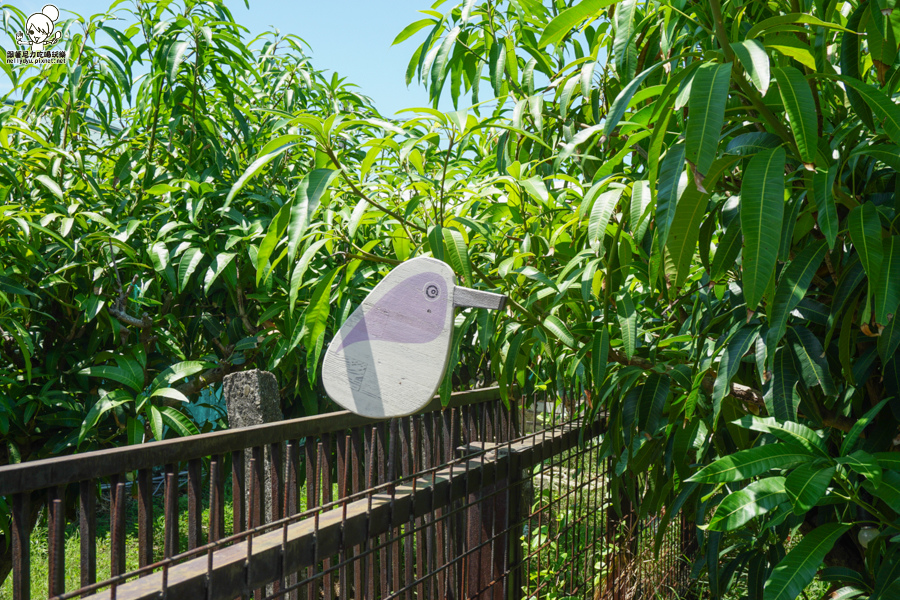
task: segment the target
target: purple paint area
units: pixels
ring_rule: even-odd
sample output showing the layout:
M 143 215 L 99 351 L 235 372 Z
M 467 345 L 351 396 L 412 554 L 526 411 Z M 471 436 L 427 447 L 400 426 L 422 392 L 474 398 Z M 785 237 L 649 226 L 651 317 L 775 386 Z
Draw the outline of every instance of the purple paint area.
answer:
M 343 339 L 337 351 L 360 341 L 384 341 L 406 343 L 427 343 L 437 338 L 444 329 L 447 310 L 451 300 L 445 281 L 440 275 L 433 273 L 419 273 L 399 282 L 382 297 L 362 318 Z

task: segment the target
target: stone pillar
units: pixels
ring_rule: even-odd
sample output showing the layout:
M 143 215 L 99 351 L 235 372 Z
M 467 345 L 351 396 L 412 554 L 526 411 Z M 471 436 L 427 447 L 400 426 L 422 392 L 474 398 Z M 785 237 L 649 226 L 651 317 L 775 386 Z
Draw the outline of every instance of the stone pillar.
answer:
M 254 369 L 230 374 L 225 377 L 223 383 L 223 393 L 226 401 L 229 427 L 235 429 L 279 421 L 283 420 L 280 404 L 279 391 L 275 376 L 269 372 Z M 269 522 L 272 517 L 272 497 L 267 491 L 271 490 L 270 471 L 270 458 L 268 445 L 264 445 L 264 466 L 262 470 L 264 476 L 261 482 L 260 498 L 264 498 L 262 514 L 262 522 Z M 244 505 L 249 509 L 244 513 L 249 515 L 250 496 L 253 492 L 251 485 L 250 461 L 253 456 L 252 450 L 248 449 L 244 452 L 245 474 L 245 483 L 243 487 L 246 491 Z

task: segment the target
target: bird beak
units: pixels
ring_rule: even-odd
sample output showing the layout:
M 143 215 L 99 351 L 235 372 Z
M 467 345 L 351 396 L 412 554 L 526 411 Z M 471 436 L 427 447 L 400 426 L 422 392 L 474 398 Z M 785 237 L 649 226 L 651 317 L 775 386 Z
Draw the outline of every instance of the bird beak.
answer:
M 499 294 L 482 291 L 464 287 L 456 286 L 454 290 L 453 302 L 454 306 L 461 307 L 483 308 L 493 310 L 499 310 L 503 308 L 507 299 L 506 295 Z

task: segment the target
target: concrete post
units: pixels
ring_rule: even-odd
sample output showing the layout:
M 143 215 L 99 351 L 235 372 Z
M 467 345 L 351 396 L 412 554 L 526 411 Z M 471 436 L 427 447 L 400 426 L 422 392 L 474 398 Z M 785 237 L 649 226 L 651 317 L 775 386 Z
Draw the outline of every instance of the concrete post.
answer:
M 282 420 L 283 416 L 281 411 L 278 385 L 275 376 L 269 372 L 254 369 L 226 375 L 223 382 L 223 393 L 226 401 L 229 424 L 231 429 L 253 426 Z M 271 490 L 269 450 L 266 446 L 265 452 L 264 480 L 260 482 L 259 498 L 265 498 L 263 518 L 266 523 L 272 519 L 272 501 L 271 494 L 265 491 Z M 245 506 L 249 506 L 251 476 L 250 469 L 252 450 L 248 448 L 245 452 L 245 479 L 244 488 L 246 492 Z M 255 525 L 263 524 L 258 521 Z

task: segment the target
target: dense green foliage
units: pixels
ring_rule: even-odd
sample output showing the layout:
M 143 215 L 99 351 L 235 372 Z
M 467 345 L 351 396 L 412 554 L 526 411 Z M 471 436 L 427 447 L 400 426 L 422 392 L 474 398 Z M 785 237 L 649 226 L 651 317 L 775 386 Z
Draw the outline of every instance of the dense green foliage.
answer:
M 143 440 L 193 429 L 177 405 L 229 370 L 255 365 L 277 372 L 288 415 L 318 412 L 317 369 L 324 343 L 392 264 L 427 252 L 448 262 L 466 284 L 509 294 L 508 313 L 466 312 L 457 317 L 453 356 L 456 382 L 497 382 L 511 403 L 513 387 L 558 391 L 569 410 L 610 411 L 606 451 L 618 460 L 616 484 L 633 497 L 642 514 L 665 512 L 660 539 L 676 511 L 687 510 L 702 525 L 697 573 L 705 573 L 715 598 L 740 581 L 751 599 L 795 598 L 825 561 L 824 580 L 874 598 L 894 597 L 900 589 L 900 458 L 893 451 L 900 421 L 900 328 L 893 317 L 900 303 L 900 234 L 896 185 L 900 162 L 899 62 L 900 14 L 892 0 L 670 1 L 468 0 L 457 6 L 437 4 L 397 37 L 398 44 L 423 29 L 428 37 L 414 50 L 406 76 L 465 110 L 415 109 L 389 122 L 337 78 L 325 78 L 308 64 L 295 37 L 241 42 L 241 29 L 220 3 L 133 5 L 127 28 L 97 16 L 88 24 L 65 24 L 69 65 L 37 68 L 4 67 L 15 88 L 0 116 L 2 271 L 0 275 L 0 429 L 14 458 Z M 855 539 L 862 525 L 876 527 L 881 535 L 864 550 Z M 18 13 L 5 26 L 10 37 L 26 16 Z M 102 30 L 113 42 L 101 48 L 92 35 Z M 788 540 L 799 531 L 803 539 L 786 555 Z

